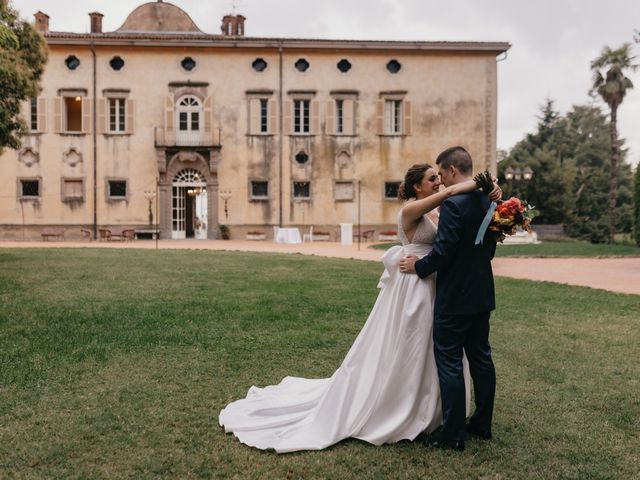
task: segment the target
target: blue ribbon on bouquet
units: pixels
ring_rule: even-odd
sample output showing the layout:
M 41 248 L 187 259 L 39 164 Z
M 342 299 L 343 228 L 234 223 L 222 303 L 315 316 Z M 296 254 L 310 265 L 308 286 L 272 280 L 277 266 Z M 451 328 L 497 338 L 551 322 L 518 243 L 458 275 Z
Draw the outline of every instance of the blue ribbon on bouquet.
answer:
M 490 224 L 492 218 L 497 206 L 496 202 L 492 202 L 479 228 L 475 241 L 475 245 L 482 244 L 483 242 L 484 236 Z

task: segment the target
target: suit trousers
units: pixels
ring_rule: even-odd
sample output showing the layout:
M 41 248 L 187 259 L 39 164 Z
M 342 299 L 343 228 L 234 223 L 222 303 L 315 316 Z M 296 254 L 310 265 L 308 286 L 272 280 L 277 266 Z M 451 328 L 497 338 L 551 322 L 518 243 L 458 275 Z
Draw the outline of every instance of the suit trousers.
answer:
M 465 385 L 463 371 L 463 350 L 468 360 L 475 393 L 475 411 L 470 420 L 474 427 L 482 431 L 491 431 L 496 382 L 495 370 L 491 355 L 491 348 L 489 342 L 489 324 L 490 312 L 473 315 L 436 315 L 434 321 L 434 348 L 442 401 L 444 437 L 450 442 L 464 440 L 466 436 Z

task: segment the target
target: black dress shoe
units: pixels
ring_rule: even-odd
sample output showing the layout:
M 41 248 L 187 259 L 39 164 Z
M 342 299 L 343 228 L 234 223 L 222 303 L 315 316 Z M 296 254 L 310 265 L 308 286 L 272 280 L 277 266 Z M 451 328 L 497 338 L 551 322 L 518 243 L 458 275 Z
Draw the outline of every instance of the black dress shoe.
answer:
M 450 441 L 446 439 L 441 431 L 439 431 L 431 435 L 426 438 L 425 443 L 428 447 L 432 448 L 445 449 L 451 449 L 462 452 L 465 448 L 465 443 L 461 440 L 454 441 Z
M 466 425 L 466 430 L 469 435 L 485 440 L 492 440 L 492 435 L 491 430 L 484 430 L 480 429 L 470 423 Z

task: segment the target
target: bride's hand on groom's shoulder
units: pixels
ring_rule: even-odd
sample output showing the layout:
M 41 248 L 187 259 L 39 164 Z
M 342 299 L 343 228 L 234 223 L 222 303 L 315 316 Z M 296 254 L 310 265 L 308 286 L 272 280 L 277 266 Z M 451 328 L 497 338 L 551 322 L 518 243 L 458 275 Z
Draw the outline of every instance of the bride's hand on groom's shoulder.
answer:
M 399 264 L 399 268 L 401 273 L 416 273 L 415 264 L 418 259 L 419 258 L 415 256 L 411 255 L 400 260 Z
M 493 178 L 494 184 L 494 188 L 489 195 L 490 200 L 495 201 L 499 201 L 502 197 L 502 193 L 503 193 L 500 187 L 497 182 L 497 178 Z

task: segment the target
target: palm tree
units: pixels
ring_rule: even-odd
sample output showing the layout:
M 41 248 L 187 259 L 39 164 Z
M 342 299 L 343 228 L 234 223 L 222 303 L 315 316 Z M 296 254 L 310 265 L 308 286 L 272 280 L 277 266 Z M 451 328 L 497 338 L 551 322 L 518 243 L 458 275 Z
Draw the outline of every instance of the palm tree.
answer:
M 609 207 L 610 212 L 609 225 L 609 242 L 613 244 L 616 220 L 615 214 L 617 191 L 617 172 L 619 156 L 619 144 L 617 130 L 617 111 L 623 100 L 627 91 L 633 88 L 631 80 L 625 76 L 626 71 L 633 70 L 637 67 L 631 63 L 634 58 L 631 54 L 631 45 L 627 43 L 615 50 L 605 47 L 598 58 L 591 63 L 591 68 L 594 73 L 593 84 L 591 91 L 592 95 L 598 94 L 610 108 L 610 139 L 611 143 L 610 170 L 610 184 Z

